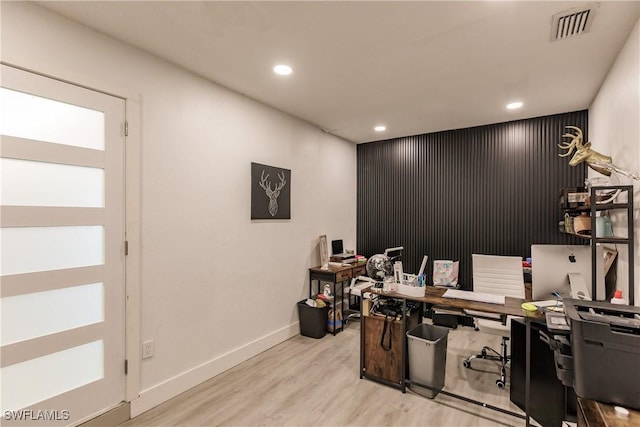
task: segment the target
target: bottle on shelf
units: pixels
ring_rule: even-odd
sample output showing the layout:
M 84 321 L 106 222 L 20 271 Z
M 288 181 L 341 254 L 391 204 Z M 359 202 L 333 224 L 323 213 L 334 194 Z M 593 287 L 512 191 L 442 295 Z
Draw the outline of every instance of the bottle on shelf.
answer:
M 613 304 L 617 304 L 626 305 L 627 303 L 625 299 L 623 297 L 622 291 L 619 289 L 618 288 L 615 292 L 613 297 L 610 302 Z

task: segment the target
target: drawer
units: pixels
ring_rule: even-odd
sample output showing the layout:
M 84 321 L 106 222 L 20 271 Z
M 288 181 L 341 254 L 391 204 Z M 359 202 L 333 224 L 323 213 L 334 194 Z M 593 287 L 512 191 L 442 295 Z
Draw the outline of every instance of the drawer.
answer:
M 352 269 L 352 275 L 353 277 L 362 276 L 366 275 L 366 265 L 362 265 Z
M 344 270 L 346 271 L 341 271 L 336 273 L 336 283 L 339 283 L 348 280 L 352 278 L 352 270 Z
M 310 279 L 312 280 L 316 280 L 326 282 L 333 282 L 334 280 L 334 272 L 328 271 L 324 272 L 312 271 L 310 275 Z

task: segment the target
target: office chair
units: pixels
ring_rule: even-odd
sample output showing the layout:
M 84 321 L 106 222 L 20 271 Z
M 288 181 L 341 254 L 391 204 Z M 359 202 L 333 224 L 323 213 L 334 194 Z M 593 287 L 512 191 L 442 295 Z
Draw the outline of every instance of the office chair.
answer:
M 522 261 L 521 257 L 472 254 L 473 272 L 473 292 L 479 292 L 500 295 L 517 298 L 524 298 L 525 294 Z M 500 378 L 495 381 L 499 388 L 504 388 L 506 383 L 506 366 L 510 359 L 507 348 L 510 334 L 511 315 L 505 319 L 500 314 L 493 315 L 466 310 L 466 314 L 474 316 L 477 330 L 502 337 L 501 353 L 487 346 L 483 347 L 480 353 L 467 357 L 463 362 L 463 367 L 470 368 L 472 359 L 496 360 L 501 364 Z
M 384 255 L 388 257 L 390 262 L 393 264 L 396 261 L 401 261 L 401 260 L 403 253 L 404 247 L 400 246 L 400 247 L 387 248 L 384 252 Z
M 360 276 L 352 278 L 349 288 L 348 293 L 348 298 L 350 309 L 351 307 L 351 296 L 356 297 L 359 301 L 360 305 L 362 297 L 363 299 L 362 290 L 372 286 L 376 281 L 368 277 L 363 276 Z M 353 313 L 349 314 L 345 320 L 345 324 L 352 320 L 361 318 L 360 311 Z

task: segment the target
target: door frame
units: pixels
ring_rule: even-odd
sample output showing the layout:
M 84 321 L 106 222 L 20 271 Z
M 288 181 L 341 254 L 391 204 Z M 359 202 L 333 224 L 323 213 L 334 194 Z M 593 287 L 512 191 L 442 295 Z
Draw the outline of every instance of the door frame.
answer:
M 140 397 L 141 357 L 141 300 L 140 296 L 141 282 L 141 168 L 142 158 L 141 154 L 140 95 L 125 97 L 125 115 L 128 125 L 128 131 L 125 142 L 125 238 L 128 243 L 128 252 L 125 258 L 125 353 L 128 364 L 128 373 L 126 377 L 125 400 L 131 402 Z

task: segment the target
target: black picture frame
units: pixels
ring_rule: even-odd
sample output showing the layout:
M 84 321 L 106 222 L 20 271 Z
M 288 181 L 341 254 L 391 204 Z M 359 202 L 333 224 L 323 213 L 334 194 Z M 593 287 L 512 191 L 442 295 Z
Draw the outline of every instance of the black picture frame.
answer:
M 251 219 L 291 219 L 291 170 L 252 162 L 251 165 Z

